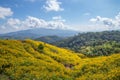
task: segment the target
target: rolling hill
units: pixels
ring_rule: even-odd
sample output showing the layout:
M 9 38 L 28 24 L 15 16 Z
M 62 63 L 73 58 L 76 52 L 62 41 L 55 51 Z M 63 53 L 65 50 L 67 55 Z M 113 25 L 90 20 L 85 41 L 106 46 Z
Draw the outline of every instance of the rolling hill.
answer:
M 57 36 L 53 35 L 55 36 L 46 36 L 40 37 L 34 40 L 41 41 L 48 43 L 54 43 L 62 40 L 66 38 L 65 37 L 61 37 Z
M 82 54 L 75 53 L 72 51 L 65 49 L 56 47 L 46 43 L 37 41 L 29 40 L 0 40 L 0 79 L 3 80 L 120 80 L 120 54 L 115 54 L 108 56 L 97 57 L 93 58 L 89 58 Z

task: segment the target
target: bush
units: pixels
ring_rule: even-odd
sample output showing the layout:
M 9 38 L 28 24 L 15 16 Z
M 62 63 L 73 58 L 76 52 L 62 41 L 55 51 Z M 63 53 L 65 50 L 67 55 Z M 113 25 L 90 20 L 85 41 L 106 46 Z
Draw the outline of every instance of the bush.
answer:
M 39 44 L 38 49 L 40 52 L 43 52 L 44 49 L 44 45 L 43 44 Z

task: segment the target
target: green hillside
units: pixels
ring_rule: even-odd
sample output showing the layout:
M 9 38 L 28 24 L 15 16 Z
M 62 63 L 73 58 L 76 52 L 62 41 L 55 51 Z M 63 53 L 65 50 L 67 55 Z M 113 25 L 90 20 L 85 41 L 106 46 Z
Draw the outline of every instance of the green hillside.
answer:
M 105 31 L 101 32 L 95 32 L 79 33 L 79 34 L 72 37 L 67 38 L 57 42 L 53 43 L 53 44 L 58 46 L 61 47 L 68 48 L 75 51 L 76 52 L 84 53 L 85 55 L 90 56 L 94 56 L 109 55 L 115 53 L 120 53 L 120 31 Z
M 108 56 L 97 57 L 93 58 L 89 58 L 82 54 L 75 53 L 69 50 L 68 50 L 61 48 L 56 47 L 45 43 L 31 40 L 26 40 L 22 41 L 20 40 L 0 40 L 0 80 L 120 80 L 120 54 L 115 54 Z

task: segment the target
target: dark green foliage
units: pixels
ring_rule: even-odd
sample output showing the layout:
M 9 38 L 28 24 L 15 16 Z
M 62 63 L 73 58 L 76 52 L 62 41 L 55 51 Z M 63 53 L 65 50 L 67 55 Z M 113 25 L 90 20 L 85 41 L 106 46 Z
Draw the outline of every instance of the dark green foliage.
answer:
M 43 52 L 44 46 L 43 44 L 39 44 L 38 49 L 40 52 Z
M 106 43 L 101 45 L 95 46 L 87 46 L 81 47 L 80 52 L 85 54 L 89 56 L 99 56 L 106 55 L 106 56 L 111 54 L 114 53 L 119 53 L 120 51 L 120 43 L 116 42 L 106 42 Z
M 65 47 L 75 51 L 76 52 L 83 52 L 83 53 L 91 56 L 91 55 L 95 56 L 93 55 L 107 55 L 111 53 L 115 53 L 113 52 L 117 53 L 120 52 L 119 45 L 120 45 L 119 41 L 120 43 L 120 31 L 106 31 L 102 32 L 93 32 L 83 33 L 79 33 L 79 34 L 72 37 L 70 37 L 61 41 L 54 43 L 54 45 L 56 45 L 60 47 Z M 106 47 L 104 46 L 107 45 Z

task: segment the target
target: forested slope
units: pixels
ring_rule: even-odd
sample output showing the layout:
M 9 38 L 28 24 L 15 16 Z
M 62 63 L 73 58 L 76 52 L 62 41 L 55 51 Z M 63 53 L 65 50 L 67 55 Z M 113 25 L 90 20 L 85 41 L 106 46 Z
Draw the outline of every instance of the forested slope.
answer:
M 101 32 L 93 32 L 81 33 L 72 37 L 70 37 L 66 39 L 64 39 L 55 43 L 52 44 L 59 46 L 60 47 L 68 48 L 75 51 L 76 52 L 80 52 L 86 54 L 84 55 L 93 56 L 97 56 L 106 55 L 110 55 L 112 53 L 120 53 L 120 31 L 105 31 Z

